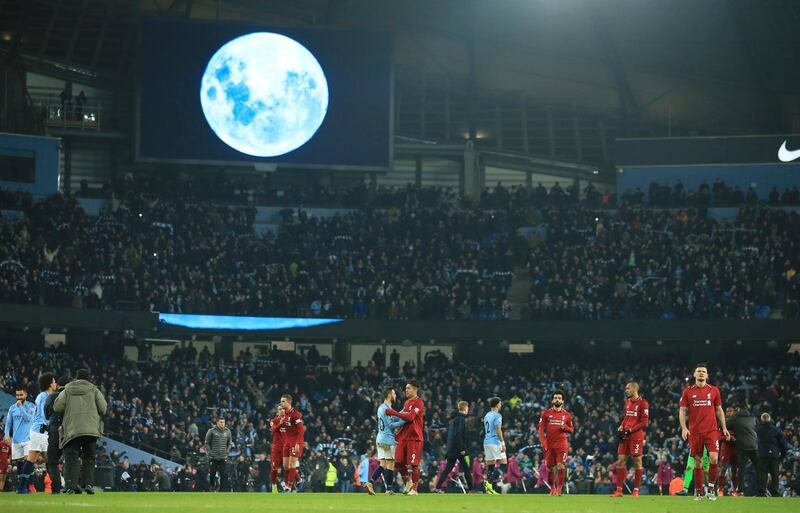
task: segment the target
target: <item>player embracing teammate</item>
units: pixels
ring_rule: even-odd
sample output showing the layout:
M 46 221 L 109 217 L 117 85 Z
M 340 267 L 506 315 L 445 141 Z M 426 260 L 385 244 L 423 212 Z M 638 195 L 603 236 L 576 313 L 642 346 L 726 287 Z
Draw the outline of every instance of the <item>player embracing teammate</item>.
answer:
M 704 447 L 707 451 L 710 462 L 708 476 L 709 483 L 706 496 L 710 500 L 716 500 L 715 486 L 718 472 L 719 436 L 717 422 L 718 418 L 722 434 L 725 440 L 730 440 L 731 436 L 727 428 L 725 412 L 722 407 L 722 400 L 720 390 L 715 386 L 708 384 L 708 370 L 706 364 L 702 363 L 696 365 L 694 372 L 695 383 L 684 390 L 679 403 L 679 418 L 682 439 L 689 442 L 690 455 L 695 461 L 694 475 L 695 493 L 695 501 L 703 500 L 703 485 L 705 478 L 702 462 Z
M 286 429 L 283 423 L 285 416 L 285 409 L 282 404 L 277 406 L 276 411 L 276 416 L 270 420 L 270 427 L 272 434 L 270 480 L 272 493 L 279 493 L 279 477 L 281 476 L 283 468 L 283 456 L 284 436 Z
M 420 465 L 422 457 L 423 445 L 424 405 L 422 400 L 418 395 L 420 384 L 416 379 L 409 379 L 405 387 L 406 399 L 403 409 L 399 412 L 387 407 L 385 411 L 386 415 L 397 417 L 407 422 L 400 429 L 396 436 L 397 445 L 395 457 L 395 465 L 405 484 L 404 495 L 417 495 L 420 476 Z M 409 467 L 412 475 L 409 480 Z
M 281 396 L 280 405 L 283 409 L 282 425 L 286 430 L 282 432 L 283 444 L 283 467 L 285 478 L 285 482 L 289 492 L 294 491 L 294 486 L 299 477 L 298 473 L 299 459 L 302 455 L 305 429 L 301 414 L 292 407 L 293 397 L 287 393 Z

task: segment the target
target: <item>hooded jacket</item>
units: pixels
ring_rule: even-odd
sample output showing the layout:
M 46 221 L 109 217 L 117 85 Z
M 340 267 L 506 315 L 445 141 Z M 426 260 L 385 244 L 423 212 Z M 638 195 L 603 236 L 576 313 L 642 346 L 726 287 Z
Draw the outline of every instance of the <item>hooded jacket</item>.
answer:
M 107 412 L 107 402 L 97 387 L 87 380 L 76 380 L 69 383 L 58 396 L 53 405 L 53 411 L 62 416 L 59 445 L 63 449 L 68 443 L 77 437 L 84 436 L 101 437 L 103 430 L 103 424 L 101 418 Z

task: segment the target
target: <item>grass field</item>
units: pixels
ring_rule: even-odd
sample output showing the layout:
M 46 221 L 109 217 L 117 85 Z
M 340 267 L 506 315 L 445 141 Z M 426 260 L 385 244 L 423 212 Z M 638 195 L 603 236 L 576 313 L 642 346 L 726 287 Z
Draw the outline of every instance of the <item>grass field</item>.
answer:
M 698 504 L 689 497 L 661 497 L 643 496 L 637 499 L 627 496 L 621 499 L 613 499 L 603 496 L 574 496 L 552 497 L 540 495 L 432 495 L 426 494 L 414 497 L 355 494 L 307 494 L 279 495 L 252 493 L 99 493 L 93 496 L 52 496 L 48 494 L 21 496 L 11 493 L 2 493 L 0 497 L 0 513 L 43 511 L 49 512 L 90 511 L 118 513 L 147 511 L 152 512 L 187 513 L 200 510 L 212 510 L 240 513 L 282 510 L 294 513 L 330 512 L 433 513 L 462 513 L 466 511 L 477 511 L 489 513 L 680 513 L 693 512 L 742 513 L 800 513 L 800 499 L 731 498 L 725 497 L 713 502 L 706 500 Z

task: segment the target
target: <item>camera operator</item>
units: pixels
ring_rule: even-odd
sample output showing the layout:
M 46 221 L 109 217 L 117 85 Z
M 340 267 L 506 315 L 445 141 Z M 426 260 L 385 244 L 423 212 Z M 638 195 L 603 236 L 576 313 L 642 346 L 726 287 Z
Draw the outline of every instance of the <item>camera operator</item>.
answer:
M 65 459 L 64 471 L 67 494 L 78 494 L 85 490 L 87 494 L 94 494 L 93 486 L 97 439 L 101 436 L 103 427 L 101 417 L 107 411 L 107 402 L 97 387 L 89 381 L 89 372 L 85 369 L 79 369 L 76 374 L 76 380 L 68 383 L 55 401 L 53 411 L 62 415 L 62 424 L 60 432 L 60 446 L 64 453 Z
M 54 412 L 53 407 L 56 399 L 66 386 L 72 379 L 68 376 L 62 376 L 57 382 L 57 387 L 55 392 L 47 397 L 45 405 L 45 415 L 48 422 L 47 470 L 51 480 L 52 494 L 60 494 L 62 486 L 62 480 L 59 465 L 62 454 L 61 448 L 59 445 L 59 431 L 62 421 L 62 416 Z

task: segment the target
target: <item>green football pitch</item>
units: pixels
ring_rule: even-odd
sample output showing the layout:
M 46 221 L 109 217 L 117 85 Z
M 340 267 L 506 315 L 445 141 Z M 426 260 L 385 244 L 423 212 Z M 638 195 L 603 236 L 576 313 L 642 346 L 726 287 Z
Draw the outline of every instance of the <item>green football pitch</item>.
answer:
M 742 513 L 800 513 L 800 499 L 723 497 L 715 502 L 705 500 L 696 504 L 691 497 L 662 497 L 644 496 L 634 499 L 629 496 L 617 500 L 602 496 L 570 496 L 554 497 L 539 495 L 437 495 L 425 494 L 413 497 L 357 494 L 307 494 L 277 495 L 258 493 L 99 493 L 95 495 L 55 496 L 44 494 L 21 496 L 11 493 L 2 493 L 0 497 L 0 513 L 41 511 L 51 513 L 77 511 L 91 511 L 117 513 L 134 512 L 156 512 L 185 513 L 208 510 L 239 513 L 273 511 L 298 513 L 315 512 L 360 512 L 459 513 L 475 511 L 490 513 L 615 513 L 625 512 L 646 513 L 684 513 L 693 512 Z

